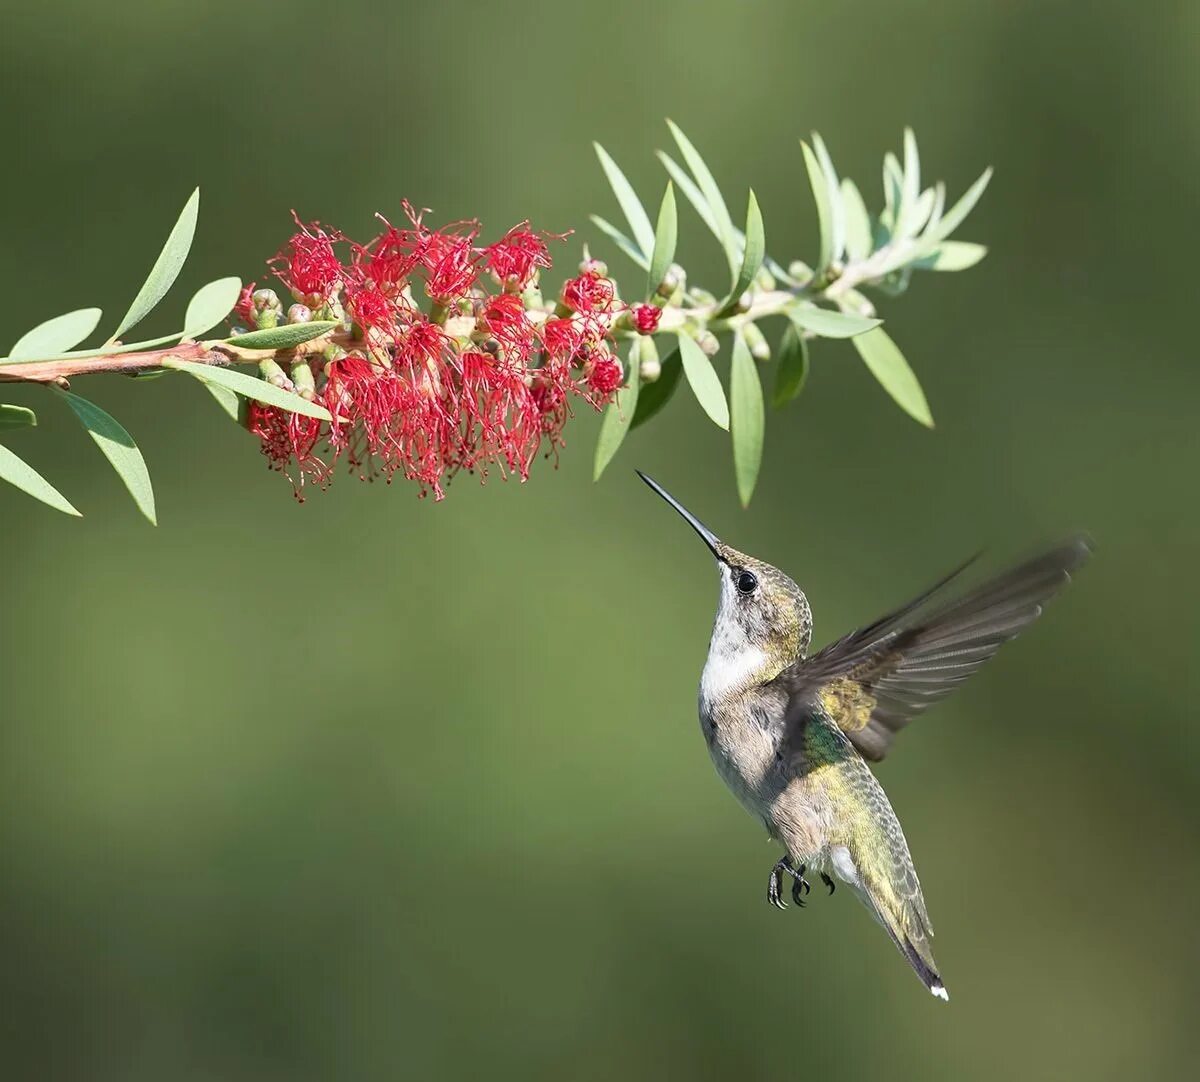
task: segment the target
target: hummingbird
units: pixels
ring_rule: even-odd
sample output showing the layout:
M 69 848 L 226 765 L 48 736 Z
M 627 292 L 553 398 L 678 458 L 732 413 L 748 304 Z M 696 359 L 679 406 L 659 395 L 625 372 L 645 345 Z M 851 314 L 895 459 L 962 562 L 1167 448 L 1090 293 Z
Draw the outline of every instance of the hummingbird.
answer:
M 899 730 L 962 683 L 1040 615 L 1044 606 L 1088 559 L 1092 546 L 1086 536 L 1076 535 L 968 591 L 949 591 L 975 558 L 967 561 L 907 604 L 809 654 L 813 628 L 812 612 L 804 592 L 787 574 L 724 543 L 653 479 L 638 470 L 638 475 L 693 527 L 717 561 L 720 580 L 719 603 L 697 697 L 701 729 L 717 772 L 745 808 L 785 850 L 768 877 L 767 901 L 782 909 L 784 877 L 790 878 L 792 899 L 801 907 L 811 888 L 805 874 L 815 870 L 832 895 L 836 879 L 849 887 L 883 928 L 929 992 L 945 1001 L 949 996 L 932 953 L 932 927 L 904 833 L 888 799 L 867 763 L 883 760 Z

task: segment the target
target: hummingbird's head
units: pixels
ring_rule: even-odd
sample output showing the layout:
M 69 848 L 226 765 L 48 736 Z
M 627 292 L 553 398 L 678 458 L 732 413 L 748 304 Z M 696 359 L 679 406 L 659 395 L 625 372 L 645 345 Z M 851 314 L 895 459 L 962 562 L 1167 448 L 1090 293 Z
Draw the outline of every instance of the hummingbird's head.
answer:
M 773 566 L 742 553 L 721 541 L 706 527 L 653 479 L 637 470 L 640 477 L 687 521 L 701 538 L 717 560 L 721 589 L 713 640 L 726 653 L 736 653 L 748 648 L 761 651 L 768 662 L 781 668 L 796 657 L 807 653 L 812 633 L 812 614 L 806 595 L 791 578 Z

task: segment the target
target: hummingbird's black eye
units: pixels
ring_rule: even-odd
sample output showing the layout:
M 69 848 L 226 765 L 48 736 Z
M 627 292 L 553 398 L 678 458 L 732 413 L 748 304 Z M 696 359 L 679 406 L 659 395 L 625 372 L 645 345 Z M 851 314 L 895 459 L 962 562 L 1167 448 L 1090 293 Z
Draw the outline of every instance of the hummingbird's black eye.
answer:
M 748 571 L 742 571 L 738 577 L 736 582 L 737 588 L 741 594 L 748 595 L 752 593 L 756 590 L 758 583 L 756 576 Z

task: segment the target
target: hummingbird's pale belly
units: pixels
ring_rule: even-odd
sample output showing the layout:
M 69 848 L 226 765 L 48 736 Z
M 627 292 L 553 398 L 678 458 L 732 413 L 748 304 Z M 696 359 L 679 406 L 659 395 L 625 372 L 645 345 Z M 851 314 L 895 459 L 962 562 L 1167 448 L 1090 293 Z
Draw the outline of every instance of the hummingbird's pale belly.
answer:
M 769 720 L 779 715 L 778 706 L 764 692 L 755 691 L 736 696 L 728 706 L 713 708 L 701 693 L 700 712 L 701 728 L 717 773 L 745 809 L 764 826 L 770 836 L 787 847 L 790 854 L 804 863 L 824 865 L 830 810 L 823 790 L 810 778 L 793 774 L 779 753 L 780 729 Z

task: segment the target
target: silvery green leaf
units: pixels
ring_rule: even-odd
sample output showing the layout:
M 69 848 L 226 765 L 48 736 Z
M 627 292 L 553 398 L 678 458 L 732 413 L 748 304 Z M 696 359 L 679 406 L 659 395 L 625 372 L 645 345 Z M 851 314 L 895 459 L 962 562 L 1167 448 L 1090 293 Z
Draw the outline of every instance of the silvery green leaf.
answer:
M 4 445 L 0 443 L 0 480 L 4 480 L 44 503 L 67 514 L 79 517 L 80 513 L 48 482 L 35 470 Z
M 37 426 L 36 416 L 32 410 L 22 406 L 7 404 L 0 404 L 0 429 L 7 429 Z
M 989 166 L 968 190 L 942 217 L 936 228 L 927 231 L 924 239 L 931 244 L 948 238 L 961 224 L 977 203 L 987 186 L 994 171 Z
M 289 349 L 321 336 L 338 327 L 339 323 L 335 321 L 311 321 L 306 323 L 286 324 L 277 327 L 253 331 L 221 340 L 240 348 L 260 350 L 282 350 Z
M 724 390 L 711 361 L 695 340 L 685 332 L 680 332 L 678 336 L 680 354 L 685 375 L 698 402 L 713 422 L 723 429 L 729 429 L 729 411 Z
M 674 260 L 677 242 L 677 232 L 678 228 L 677 211 L 673 185 L 669 180 L 659 210 L 648 276 L 648 295 L 652 295 L 661 283 Z
M 246 397 L 293 412 L 325 421 L 332 421 L 331 416 L 325 408 L 300 396 L 276 387 L 262 379 L 250 376 L 236 370 L 192 362 L 168 356 L 163 362 L 163 367 L 184 372 L 206 383 L 215 383 Z
M 13 361 L 43 360 L 70 350 L 92 333 L 103 313 L 97 308 L 88 308 L 73 311 L 57 316 L 38 325 L 22 335 L 13 347 L 7 359 Z
M 639 389 L 637 403 L 630 429 L 639 427 L 662 410 L 678 388 L 682 374 L 682 365 L 680 352 L 677 347 L 661 360 L 659 379 L 651 383 L 642 383 Z
M 903 410 L 920 423 L 928 427 L 933 427 L 933 421 L 927 401 L 915 374 L 894 342 L 881 328 L 854 338 L 854 344 L 872 374 Z
M 885 155 L 883 163 L 883 183 L 885 202 L 885 208 L 879 219 L 889 234 L 895 226 L 898 212 L 902 201 L 903 171 L 895 154 L 889 151 Z
M 213 281 L 201 287 L 192 297 L 187 307 L 182 338 L 195 338 L 225 319 L 237 303 L 241 290 L 241 280 L 236 277 L 228 277 Z
M 782 336 L 779 349 L 779 356 L 772 401 L 775 408 L 781 408 L 800 394 L 807 379 L 809 368 L 808 345 L 799 327 L 789 321 Z
M 806 142 L 801 141 L 806 168 L 817 211 L 820 240 L 819 256 L 814 271 L 818 278 L 824 274 L 834 257 L 833 252 L 834 239 L 832 218 L 833 214 L 828 181 L 817 155 Z
M 904 222 L 899 223 L 894 233 L 894 240 L 908 240 L 915 236 L 926 226 L 935 203 L 936 194 L 934 189 L 927 189 L 918 196 L 909 214 Z
M 733 223 L 719 188 L 703 159 L 690 141 L 677 125 L 668 119 L 667 124 L 706 202 L 711 210 L 717 233 L 731 268 L 736 267 L 738 255 L 735 244 Z
M 943 182 L 939 181 L 934 186 L 934 203 L 925 228 L 927 237 L 938 227 L 944 212 L 944 207 L 946 190 Z
M 722 310 L 722 314 L 731 309 L 751 286 L 762 264 L 765 251 L 765 232 L 760 210 L 753 189 L 749 194 L 745 235 L 745 242 L 740 265 L 727 301 Z
M 240 400 L 236 394 L 225 386 L 210 382 L 203 382 L 203 385 L 210 393 L 221 407 L 235 423 L 240 423 L 241 418 L 240 405 Z
M 643 259 L 647 259 L 653 248 L 654 242 L 654 232 L 645 209 L 633 188 L 617 164 L 598 142 L 593 142 L 594 147 L 603 169 L 629 225 Z
M 844 178 L 841 182 L 842 205 L 845 219 L 846 253 L 849 262 L 859 262 L 866 259 L 872 253 L 872 230 L 870 217 L 861 194 L 856 184 L 848 178 Z
M 825 144 L 820 135 L 815 132 L 812 134 L 813 148 L 825 179 L 829 208 L 830 250 L 830 260 L 840 262 L 844 253 L 845 241 L 845 227 L 844 212 L 842 207 L 840 182 Z
M 623 234 L 620 230 L 598 215 L 593 214 L 589 216 L 592 223 L 614 242 L 621 251 L 637 265 L 645 271 L 649 266 L 649 261 L 632 240 Z
M 864 317 L 804 304 L 800 304 L 789 308 L 786 313 L 789 319 L 799 327 L 822 337 L 835 338 L 848 338 L 863 334 L 879 326 L 882 320 Z
M 747 506 L 753 493 L 761 466 L 764 437 L 765 416 L 762 389 L 756 365 L 744 336 L 739 333 L 734 336 L 731 365 L 730 424 L 736 480 L 739 496 L 743 506 Z
M 124 427 L 102 409 L 86 399 L 67 391 L 59 391 L 127 488 L 139 510 L 152 524 L 156 525 L 155 499 L 148 471 L 143 457 L 135 442 Z
M 960 271 L 975 266 L 987 253 L 987 247 L 976 243 L 947 240 L 942 242 L 929 254 L 914 262 L 912 266 L 916 269 L 938 271 Z
M 199 192 L 197 187 L 186 203 L 150 273 L 120 324 L 112 336 L 113 340 L 117 339 L 127 330 L 142 320 L 157 304 L 172 286 L 190 251 L 198 216 Z
M 626 385 L 618 391 L 615 399 L 608 407 L 602 421 L 595 451 L 593 474 L 594 481 L 598 480 L 616 453 L 631 427 L 638 403 L 640 379 L 640 343 L 641 337 L 634 339 L 629 350 Z
M 893 234 L 902 237 L 908 237 L 914 235 L 919 227 L 915 227 L 913 223 L 917 213 L 917 204 L 920 193 L 920 167 L 918 150 L 914 134 L 911 128 L 906 128 L 904 134 L 904 163 L 901 181 L 900 201 L 897 207 Z
M 720 243 L 724 243 L 722 236 L 714 215 L 700 190 L 684 169 L 662 150 L 655 152 L 675 185 L 682 191 L 701 219 Z

